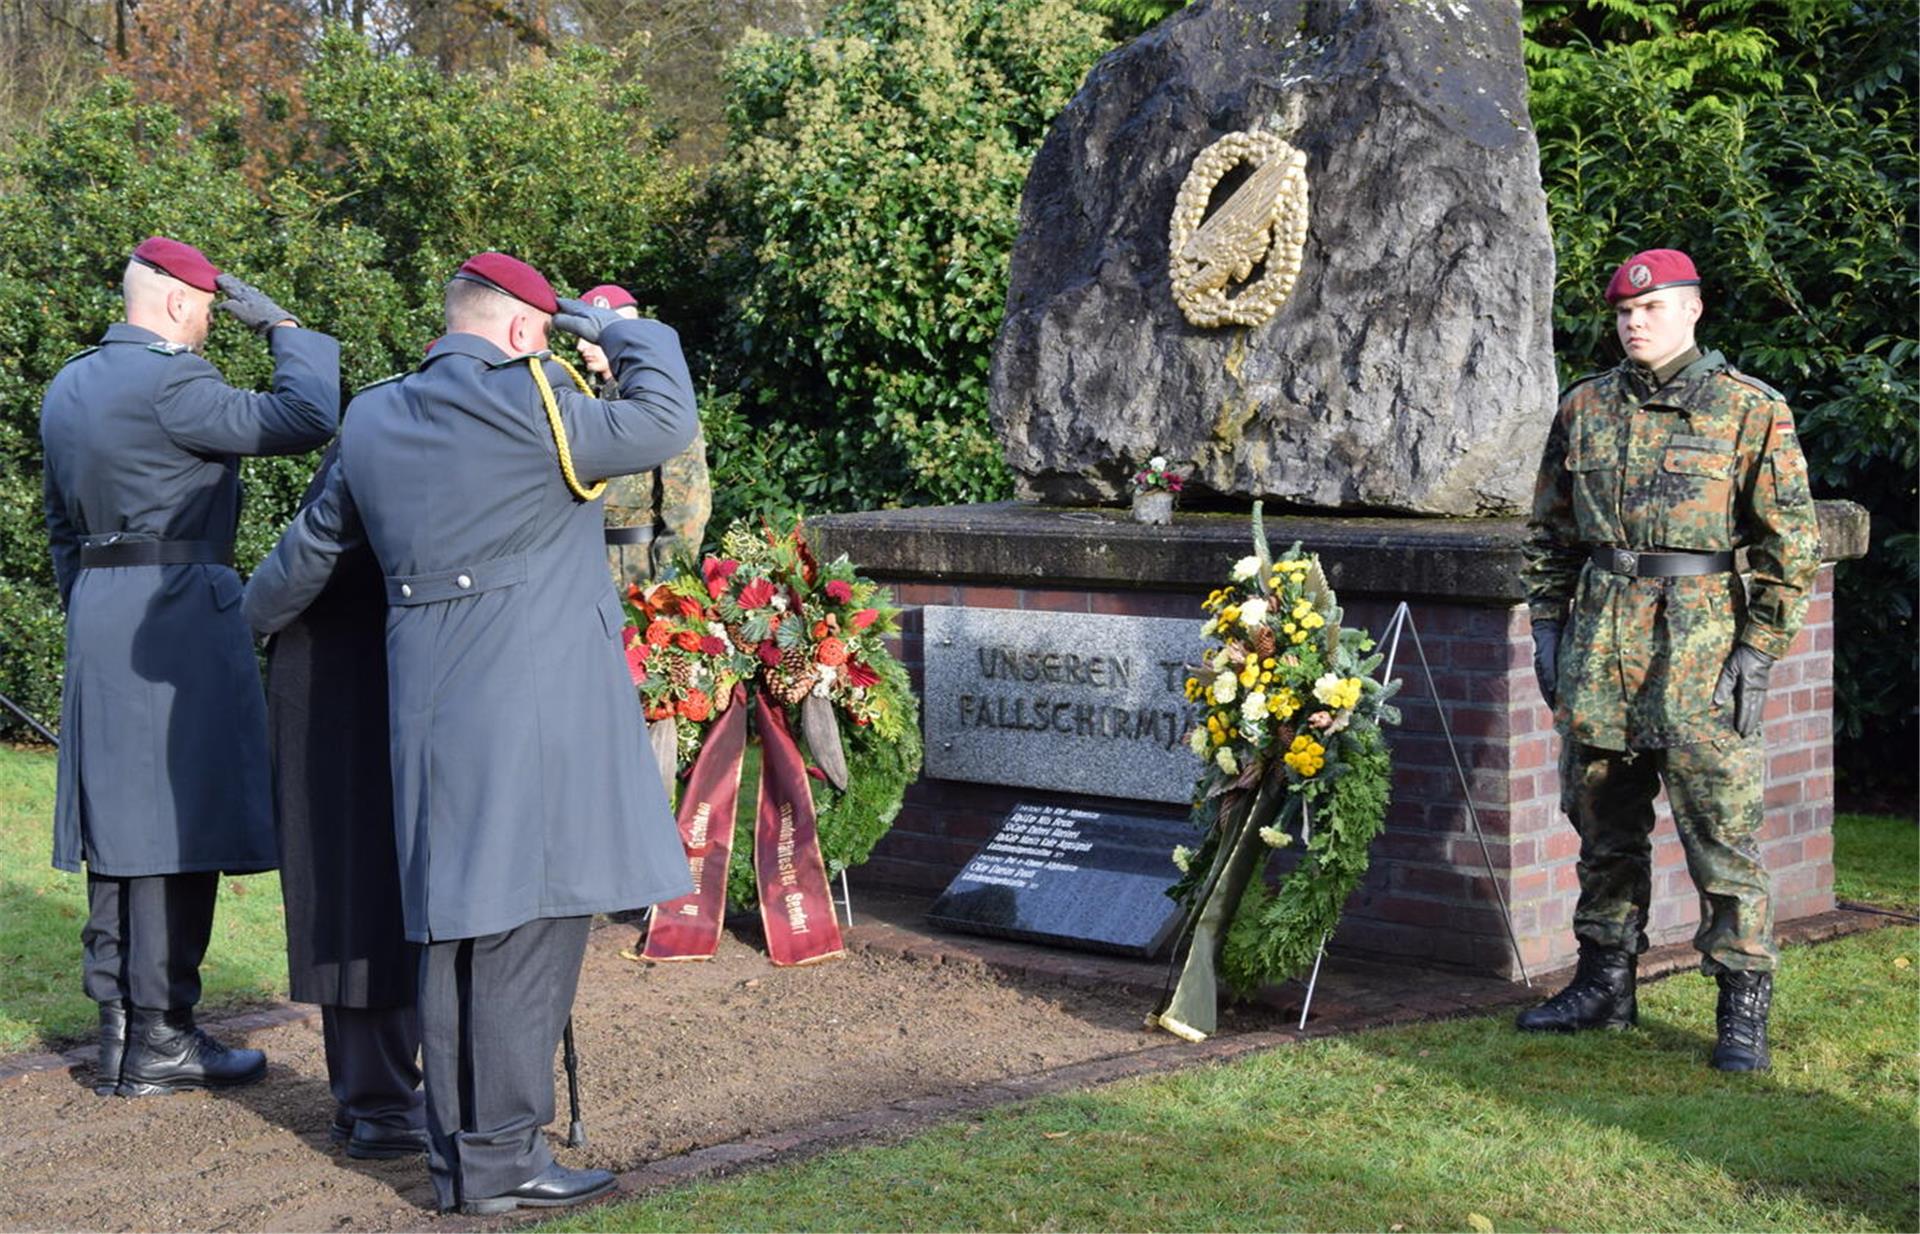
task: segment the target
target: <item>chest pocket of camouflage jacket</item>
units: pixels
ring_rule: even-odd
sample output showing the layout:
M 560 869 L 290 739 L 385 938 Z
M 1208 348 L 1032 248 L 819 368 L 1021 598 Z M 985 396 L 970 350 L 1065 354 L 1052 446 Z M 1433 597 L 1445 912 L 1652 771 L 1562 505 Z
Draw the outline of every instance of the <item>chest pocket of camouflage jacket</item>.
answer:
M 1611 415 L 1595 414 L 1580 418 L 1571 437 L 1565 466 L 1570 474 L 1573 514 L 1580 539 L 1589 544 L 1618 544 L 1626 542 L 1620 515 L 1622 433 L 1620 424 Z
M 1661 531 L 1657 539 L 1662 547 L 1714 552 L 1731 548 L 1733 477 L 1736 459 L 1732 443 L 1708 437 L 1677 435 L 1670 438 L 1662 456 Z

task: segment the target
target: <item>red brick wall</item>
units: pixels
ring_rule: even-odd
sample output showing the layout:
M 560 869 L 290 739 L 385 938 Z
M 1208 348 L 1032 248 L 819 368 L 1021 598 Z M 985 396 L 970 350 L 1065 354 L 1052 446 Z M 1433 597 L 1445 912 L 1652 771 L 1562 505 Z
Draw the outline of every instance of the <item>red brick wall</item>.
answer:
M 1395 798 L 1368 876 L 1349 904 L 1334 944 L 1338 949 L 1518 975 L 1488 875 L 1487 855 L 1509 898 L 1515 931 L 1528 970 L 1541 973 L 1572 961 L 1578 839 L 1558 807 L 1558 740 L 1532 678 L 1530 629 L 1525 608 L 1422 602 L 1411 610 L 1472 794 L 1485 855 L 1459 790 L 1460 781 L 1411 636 L 1403 637 L 1394 671 L 1402 680 L 1403 725 L 1391 734 L 1395 765 Z M 1773 876 L 1776 920 L 1815 914 L 1832 908 L 1832 571 L 1824 567 L 1802 633 L 1775 670 L 1767 718 L 1769 772 L 1762 851 Z M 1017 800 L 1084 801 L 1082 796 L 928 779 L 912 787 L 900 819 L 855 880 L 927 892 L 942 889 Z M 893 584 L 896 601 L 907 609 L 899 651 L 919 685 L 922 660 L 920 606 L 931 604 L 1198 619 L 1200 595 L 902 582 Z M 1663 798 L 1655 833 L 1653 935 L 1657 943 L 1685 940 L 1698 922 L 1698 905 Z M 1392 604 L 1347 596 L 1346 621 L 1380 633 L 1392 613 Z M 1113 802 L 1117 810 L 1178 813 L 1136 802 Z

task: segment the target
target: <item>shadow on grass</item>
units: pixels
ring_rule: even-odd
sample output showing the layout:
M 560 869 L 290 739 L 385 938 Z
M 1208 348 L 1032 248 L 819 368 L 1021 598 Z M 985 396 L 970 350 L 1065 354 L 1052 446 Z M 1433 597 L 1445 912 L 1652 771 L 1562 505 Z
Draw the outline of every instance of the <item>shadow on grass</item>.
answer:
M 1523 1034 L 1498 1021 L 1474 1041 L 1443 1050 L 1409 1050 L 1397 1034 L 1364 1034 L 1351 1039 L 1356 1046 L 1396 1065 L 1420 1069 L 1433 1083 L 1449 1085 L 1524 1113 L 1542 1125 L 1612 1128 L 1671 1155 L 1704 1163 L 1737 1183 L 1745 1196 L 1796 1194 L 1854 1223 L 1881 1229 L 1920 1229 L 1920 1194 L 1911 1172 L 1916 1140 L 1913 1122 L 1893 1109 L 1899 1102 L 1860 1100 L 1773 1073 L 1727 1074 L 1711 1069 L 1713 985 L 1694 975 L 1675 975 L 1687 984 L 1673 991 L 1705 1005 L 1704 1029 L 1690 1007 L 1683 1022 L 1642 1006 L 1640 1028 L 1617 1033 Z M 1890 1091 L 1872 1073 L 1912 1064 L 1911 1060 L 1871 1053 L 1844 1061 L 1854 1092 Z M 1798 1049 L 1819 1049 L 1813 1034 L 1790 1022 L 1773 1036 L 1773 1066 L 1781 1071 L 1799 1068 Z

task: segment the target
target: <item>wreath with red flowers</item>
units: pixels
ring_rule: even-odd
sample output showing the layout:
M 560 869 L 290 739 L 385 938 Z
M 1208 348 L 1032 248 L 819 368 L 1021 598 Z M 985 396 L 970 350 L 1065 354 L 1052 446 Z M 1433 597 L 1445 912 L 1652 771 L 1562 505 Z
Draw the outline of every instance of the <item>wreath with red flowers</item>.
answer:
M 815 557 L 798 522 L 786 528 L 730 526 L 716 555 L 683 564 L 675 578 L 644 590 L 632 587 L 625 599 L 632 619 L 624 640 L 630 670 L 649 724 L 670 726 L 678 773 L 692 766 L 711 723 L 730 704 L 736 684 L 761 689 L 788 710 L 790 727 L 801 736 L 813 784 L 821 850 L 830 878 L 864 861 L 900 811 L 906 787 L 919 775 L 922 753 L 916 698 L 905 670 L 887 644 L 898 631 L 898 612 L 880 585 L 862 576 L 845 556 L 823 565 Z M 756 895 L 751 862 L 737 861 L 730 866 L 728 898 L 735 908 L 751 907 Z M 752 792 L 743 786 L 735 852 L 752 852 Z M 749 751 L 748 777 L 758 775 L 754 752 Z

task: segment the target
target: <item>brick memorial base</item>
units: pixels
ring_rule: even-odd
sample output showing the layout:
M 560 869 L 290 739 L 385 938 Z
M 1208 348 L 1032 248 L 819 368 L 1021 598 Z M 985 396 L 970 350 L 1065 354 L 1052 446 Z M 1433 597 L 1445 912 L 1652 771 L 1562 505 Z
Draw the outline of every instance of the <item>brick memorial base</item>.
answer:
M 1472 789 L 1474 809 L 1528 969 L 1538 974 L 1572 963 L 1578 839 L 1559 806 L 1558 739 L 1532 677 L 1530 625 L 1519 582 L 1523 521 L 1294 517 L 1268 519 L 1268 535 L 1277 552 L 1296 539 L 1321 556 L 1349 624 L 1380 633 L 1400 600 L 1408 603 Z M 905 613 L 899 653 L 924 688 L 923 606 L 1186 619 L 1200 624 L 1200 601 L 1252 547 L 1244 514 L 1181 514 L 1171 528 L 1136 525 L 1119 512 L 998 504 L 827 516 L 808 523 L 822 560 L 845 553 L 868 575 L 889 586 Z M 1394 760 L 1393 801 L 1367 877 L 1348 904 L 1332 946 L 1345 953 L 1519 976 L 1434 704 L 1411 636 L 1403 637 L 1396 666 L 1404 723 L 1388 732 Z M 1773 878 L 1775 919 L 1790 920 L 1832 910 L 1833 566 L 1822 566 L 1804 628 L 1774 672 L 1766 720 L 1768 778 L 1762 851 Z M 924 778 L 910 790 L 902 814 L 855 880 L 865 885 L 922 893 L 938 892 L 992 834 L 1014 802 L 1031 801 L 1183 816 L 1183 807 L 996 783 Z M 1690 939 L 1699 918 L 1699 904 L 1662 796 L 1654 839 L 1654 900 L 1649 933 L 1657 945 Z M 1830 562 L 1865 552 L 1866 515 L 1850 502 L 1821 502 L 1823 556 Z M 952 705 L 922 693 L 926 710 Z

